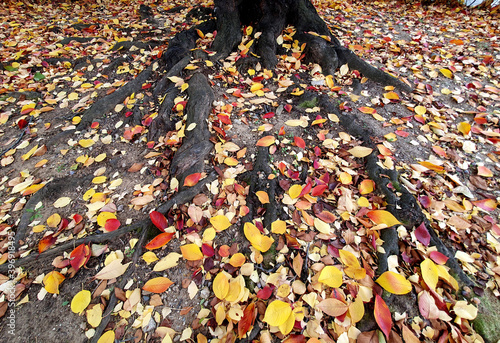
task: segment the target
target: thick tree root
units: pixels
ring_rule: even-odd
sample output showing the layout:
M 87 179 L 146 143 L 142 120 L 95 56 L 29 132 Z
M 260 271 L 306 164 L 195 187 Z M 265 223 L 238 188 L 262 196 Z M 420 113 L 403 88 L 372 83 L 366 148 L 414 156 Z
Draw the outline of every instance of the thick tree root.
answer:
M 377 187 L 385 196 L 387 204 L 387 210 L 391 213 L 408 228 L 412 229 L 424 222 L 427 229 L 431 237 L 430 244 L 438 249 L 442 253 L 448 257 L 447 265 L 450 269 L 453 275 L 457 275 L 462 285 L 472 287 L 476 284 L 466 275 L 455 257 L 454 251 L 450 248 L 446 247 L 433 229 L 423 213 L 414 196 L 410 193 L 406 187 L 399 182 L 399 174 L 394 170 L 383 169 L 377 164 L 378 160 L 376 152 L 366 157 L 366 169 L 371 179 L 376 183 Z M 336 106 L 325 95 L 320 98 L 320 106 L 330 113 L 335 113 L 338 117 L 342 126 L 346 129 L 348 133 L 363 141 L 365 146 L 370 147 L 377 151 L 376 145 L 368 139 L 375 136 L 370 130 L 363 127 L 362 123 L 354 120 L 352 116 L 341 113 Z M 378 274 L 387 270 L 387 257 L 394 254 L 399 255 L 398 240 L 397 232 L 392 227 L 382 230 L 382 238 L 385 242 L 383 246 L 386 252 L 379 255 L 379 267 Z
M 68 188 L 76 188 L 87 182 L 91 181 L 94 175 L 88 175 L 83 177 L 77 178 L 71 175 L 59 179 L 53 180 L 47 184 L 40 190 L 30 197 L 24 208 L 24 210 L 17 227 L 15 238 L 15 247 L 18 251 L 21 241 L 25 240 L 27 233 L 30 228 L 29 225 L 31 221 L 32 214 L 27 210 L 33 210 L 38 203 L 46 199 L 54 199 Z
M 217 35 L 212 46 L 217 52 L 215 59 L 226 58 L 241 41 L 240 20 L 243 25 L 251 25 L 256 24 L 256 30 L 262 33 L 256 44 L 256 53 L 259 57 L 264 68 L 274 69 L 278 61 L 276 54 L 277 47 L 276 40 L 286 26 L 291 25 L 296 28 L 296 33 L 293 38 L 302 43 L 306 43 L 306 61 L 317 63 L 321 66 L 324 75 L 334 75 L 335 71 L 342 65 L 347 64 L 351 70 L 357 70 L 367 78 L 383 85 L 391 85 L 405 92 L 412 92 L 412 87 L 383 71 L 370 65 L 347 48 L 343 47 L 339 40 L 332 34 L 309 0 L 281 0 L 277 1 L 265 0 L 254 1 L 250 0 L 215 0 L 215 14 L 217 18 Z
M 73 249 L 77 246 L 84 243 L 104 243 L 115 239 L 130 232 L 147 228 L 151 222 L 149 218 L 137 222 L 130 225 L 121 227 L 114 231 L 85 237 L 59 245 L 52 249 L 47 250 L 41 254 L 33 253 L 23 258 L 15 260 L 14 266 L 19 267 L 26 267 L 35 262 L 39 264 L 40 261 L 57 256 L 68 250 Z M 157 207 L 158 212 L 165 213 L 175 205 L 186 203 L 204 190 L 207 183 L 210 183 L 216 179 L 217 175 L 214 171 L 205 178 L 201 180 L 194 186 L 177 193 L 170 199 L 164 203 Z M 9 265 L 5 264 L 0 266 L 0 273 L 5 273 L 8 269 Z
M 154 62 L 143 71 L 135 78 L 114 92 L 100 99 L 82 114 L 81 120 L 76 129 L 79 131 L 84 130 L 97 118 L 111 111 L 117 104 L 121 103 L 131 94 L 135 92 L 139 92 L 142 86 L 152 75 Z
M 171 174 L 177 178 L 182 189 L 185 177 L 190 174 L 203 172 L 204 166 L 204 162 L 214 145 L 210 141 L 210 133 L 208 129 L 208 116 L 211 110 L 214 97 L 213 93 L 206 77 L 200 73 L 195 73 L 189 81 L 188 94 L 189 98 L 186 109 L 187 118 L 185 126 L 185 137 L 182 145 L 175 154 L 170 167 Z

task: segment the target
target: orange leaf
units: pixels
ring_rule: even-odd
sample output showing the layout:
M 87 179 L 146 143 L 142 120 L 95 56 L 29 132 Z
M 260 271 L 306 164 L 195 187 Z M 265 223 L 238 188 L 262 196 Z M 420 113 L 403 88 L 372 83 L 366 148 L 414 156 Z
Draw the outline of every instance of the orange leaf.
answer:
M 305 149 L 306 145 L 305 146 L 305 141 L 300 137 L 294 136 L 294 141 L 297 147 L 298 146 L 300 148 Z
M 186 176 L 186 178 L 184 180 L 184 186 L 191 187 L 197 184 L 201 177 L 201 173 L 196 173 Z
M 436 154 L 442 157 L 446 158 L 447 156 L 446 152 L 439 146 L 433 146 L 432 149 Z
M 142 288 L 144 290 L 153 293 L 162 293 L 166 291 L 173 283 L 171 280 L 165 277 L 157 277 L 147 281 Z
M 38 247 L 39 253 L 41 253 L 45 251 L 49 248 L 56 242 L 57 238 L 58 237 L 54 237 L 54 234 L 49 234 L 51 235 L 46 236 L 39 241 Z
M 85 244 L 82 244 L 78 246 L 71 252 L 70 257 L 70 263 L 73 268 L 77 271 L 83 266 L 86 264 L 89 259 L 91 255 L 91 250 L 89 246 Z
M 363 180 L 360 184 L 358 188 L 360 192 L 360 194 L 364 195 L 373 192 L 375 183 L 371 180 Z
M 372 114 L 376 113 L 376 110 L 370 107 L 361 107 L 357 109 L 363 113 L 368 114 Z
M 246 307 L 243 312 L 243 316 L 239 322 L 238 323 L 238 335 L 241 339 L 248 332 L 253 325 L 257 314 L 257 312 L 255 309 L 255 303 L 253 302 L 246 306 Z
M 420 161 L 419 164 L 431 170 L 435 171 L 439 173 L 444 173 L 445 171 L 444 167 L 442 166 L 437 165 L 433 163 L 426 161 Z
M 492 171 L 488 168 L 484 166 L 478 166 L 478 174 L 479 176 L 488 177 L 492 177 L 493 175 Z
M 275 143 L 275 139 L 274 136 L 265 136 L 263 137 L 257 141 L 256 145 L 259 146 L 267 147 Z
M 180 247 L 181 251 L 182 254 L 185 259 L 191 261 L 195 261 L 203 259 L 204 256 L 199 247 L 195 244 L 188 244 Z
M 386 271 L 378 278 L 376 282 L 382 286 L 385 290 L 391 293 L 400 295 L 409 293 L 411 291 L 412 287 L 411 283 L 403 276 L 394 272 L 390 271 Z
M 391 313 L 387 305 L 383 299 L 376 293 L 374 312 L 374 316 L 377 323 L 387 338 L 388 338 L 391 331 L 392 323 Z
M 344 314 L 348 309 L 349 308 L 347 304 L 337 299 L 332 298 L 329 298 L 322 300 L 316 307 L 320 309 L 320 310 L 330 316 L 335 317 L 339 316 Z
M 376 210 L 372 211 L 368 211 L 367 215 L 374 223 L 378 225 L 383 224 L 387 225 L 387 227 L 389 227 L 401 224 L 390 212 L 383 210 Z
M 269 198 L 268 194 L 264 191 L 259 191 L 255 193 L 261 203 L 264 204 L 270 203 L 269 202 Z
M 229 264 L 236 268 L 241 267 L 246 261 L 246 260 L 245 256 L 241 253 L 237 253 L 231 257 L 229 261 Z
M 157 249 L 165 245 L 166 244 L 173 238 L 174 234 L 173 232 L 166 232 L 158 235 L 149 242 L 145 247 L 146 249 L 151 250 Z

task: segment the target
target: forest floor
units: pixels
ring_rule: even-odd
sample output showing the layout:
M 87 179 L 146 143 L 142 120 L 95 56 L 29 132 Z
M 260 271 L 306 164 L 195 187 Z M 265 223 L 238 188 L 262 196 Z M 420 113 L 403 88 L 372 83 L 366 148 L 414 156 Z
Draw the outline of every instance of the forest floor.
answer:
M 0 310 L 0 336 L 11 342 L 83 342 L 101 337 L 100 342 L 161 342 L 216 339 L 231 341 L 248 333 L 260 341 L 271 341 L 271 336 L 298 342 L 382 341 L 384 333 L 388 341 L 471 342 L 498 335 L 500 322 L 491 324 L 476 320 L 477 313 L 500 313 L 495 300 L 500 294 L 500 231 L 498 203 L 500 199 L 500 32 L 498 15 L 482 11 L 420 6 L 393 1 L 358 2 L 314 1 L 316 9 L 342 43 L 370 63 L 394 75 L 415 89 L 410 95 L 365 79 L 344 67 L 333 78 L 323 75 L 319 66 L 301 62 L 301 46 L 293 43 L 293 27 L 281 34 L 277 69 L 271 72 L 259 68 L 239 71 L 236 62 L 259 34 L 247 26 L 240 49 L 221 62 L 193 58 L 183 70 L 168 81 L 177 88 L 171 115 L 174 127 L 166 131 L 156 124 L 164 95 L 154 92 L 164 73 L 160 61 L 172 36 L 201 22 L 190 9 L 210 3 L 172 1 L 151 5 L 155 18 L 142 19 L 137 2 L 96 1 L 37 5 L 17 1 L 0 8 L 0 152 Z M 213 147 L 201 173 L 192 173 L 179 185 L 170 168 L 173 156 L 194 126 L 186 123 L 185 113 L 190 76 L 200 72 L 208 78 L 215 99 L 207 121 Z M 370 178 L 364 158 L 374 151 L 380 168 L 399 171 L 401 183 L 388 188 L 406 187 L 417 200 L 430 227 L 453 254 L 447 257 L 432 246 L 426 227 L 403 225 L 407 221 L 386 211 L 386 197 Z M 110 109 L 92 118 L 86 127 L 80 126 L 93 103 L 118 91 L 149 67 L 151 75 Z M 259 171 L 258 178 L 278 181 L 276 194 L 261 189 L 251 195 L 248 177 L 265 149 L 271 172 Z M 372 135 L 359 138 L 343 126 L 339 115 L 320 106 L 314 94 L 324 94 L 347 116 Z M 396 253 L 385 256 L 387 264 L 382 274 L 377 258 L 385 254 L 380 233 L 385 230 L 397 232 Z M 270 202 L 278 205 L 278 218 L 267 228 L 263 221 Z M 209 51 L 214 34 L 199 32 L 196 48 Z M 466 282 L 444 263 L 453 257 L 474 285 Z M 163 230 L 157 241 L 146 245 Z M 150 229 L 150 217 L 158 228 Z M 151 210 L 166 209 L 162 215 Z M 293 307 L 279 308 L 285 302 Z

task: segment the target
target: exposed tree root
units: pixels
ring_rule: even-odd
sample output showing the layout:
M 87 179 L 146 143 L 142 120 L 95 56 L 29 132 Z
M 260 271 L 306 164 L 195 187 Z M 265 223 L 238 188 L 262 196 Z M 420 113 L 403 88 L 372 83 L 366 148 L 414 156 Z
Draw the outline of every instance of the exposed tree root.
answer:
M 213 143 L 210 142 L 210 133 L 208 129 L 208 116 L 211 110 L 214 97 L 213 93 L 206 77 L 200 73 L 195 73 L 189 81 L 188 94 L 189 98 L 186 109 L 187 118 L 186 122 L 185 137 L 181 146 L 175 154 L 170 167 L 171 174 L 177 178 L 181 187 L 183 186 L 185 177 L 190 174 L 202 172 L 205 164 L 204 162 L 213 147 Z
M 24 211 L 17 226 L 15 238 L 16 251 L 25 239 L 29 229 L 30 229 L 29 225 L 32 220 L 31 218 L 32 214 L 27 210 L 33 210 L 38 203 L 46 199 L 55 199 L 60 194 L 70 187 L 75 188 L 80 186 L 84 183 L 92 180 L 93 175 L 88 175 L 80 178 L 76 178 L 71 175 L 50 182 L 32 196 L 26 204 L 24 208 Z
M 258 56 L 264 68 L 274 69 L 278 61 L 276 54 L 277 47 L 276 40 L 286 26 L 291 25 L 296 28 L 296 33 L 293 38 L 298 40 L 302 43 L 306 43 L 306 60 L 320 65 L 325 75 L 333 75 L 341 65 L 347 64 L 351 70 L 357 70 L 366 77 L 380 84 L 394 86 L 405 92 L 411 92 L 412 88 L 396 78 L 379 69 L 372 66 L 359 57 L 353 52 L 342 46 L 340 42 L 330 31 L 325 23 L 319 16 L 315 8 L 309 0 L 281 0 L 277 1 L 265 0 L 256 1 L 246 0 L 239 1 L 233 0 L 215 0 L 215 14 L 217 18 L 217 35 L 212 46 L 216 52 L 215 59 L 224 58 L 229 55 L 240 42 L 241 38 L 240 22 L 245 25 L 255 24 L 257 31 L 262 32 L 256 44 L 255 51 L 250 51 Z
M 14 266 L 19 267 L 26 267 L 36 261 L 37 263 L 48 258 L 52 258 L 81 244 L 86 243 L 104 243 L 136 230 L 141 230 L 147 227 L 151 222 L 149 218 L 148 218 L 132 224 L 121 227 L 114 231 L 85 237 L 59 245 L 52 249 L 47 250 L 40 254 L 33 253 L 23 258 L 14 261 Z M 216 179 L 217 175 L 214 171 L 205 178 L 201 180 L 194 186 L 177 193 L 169 200 L 157 207 L 157 211 L 165 213 L 175 205 L 182 204 L 189 201 L 195 196 L 203 191 L 207 183 L 210 183 Z M 7 271 L 9 266 L 6 264 L 0 266 L 0 273 L 3 273 Z
M 423 221 L 431 237 L 431 245 L 436 247 L 439 251 L 448 257 L 447 265 L 451 270 L 453 274 L 458 276 L 462 285 L 469 286 L 475 286 L 474 282 L 466 275 L 455 257 L 454 251 L 450 248 L 446 247 L 433 229 L 423 213 L 415 198 L 399 180 L 399 174 L 394 170 L 384 169 L 377 164 L 378 160 L 376 152 L 366 157 L 366 169 L 371 179 L 376 183 L 377 187 L 385 196 L 387 204 L 387 209 L 401 222 L 409 229 L 419 226 Z M 370 130 L 363 127 L 362 123 L 354 120 L 352 116 L 341 113 L 337 108 L 325 95 L 320 98 L 320 106 L 324 107 L 326 111 L 337 114 L 341 125 L 352 135 L 364 142 L 365 145 L 372 148 L 377 151 L 376 145 L 368 138 L 375 136 Z M 385 242 L 383 246 L 385 250 L 385 254 L 379 254 L 379 268 L 378 273 L 383 273 L 387 268 L 387 258 L 391 255 L 399 255 L 398 236 L 394 228 L 382 229 L 382 238 Z
M 87 110 L 82 114 L 80 122 L 77 127 L 78 131 L 84 130 L 97 118 L 109 112 L 118 104 L 123 102 L 128 96 L 134 92 L 138 92 L 143 84 L 152 76 L 154 63 L 149 66 L 132 80 L 114 92 L 100 99 L 96 102 Z

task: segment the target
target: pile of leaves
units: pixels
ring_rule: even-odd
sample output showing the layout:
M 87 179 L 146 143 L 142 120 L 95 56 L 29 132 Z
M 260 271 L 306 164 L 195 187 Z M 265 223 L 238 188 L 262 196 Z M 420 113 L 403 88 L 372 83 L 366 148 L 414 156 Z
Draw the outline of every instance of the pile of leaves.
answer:
M 168 131 L 155 126 L 164 95 L 154 93 L 161 77 L 160 60 L 173 35 L 197 25 L 207 18 L 194 16 L 191 9 L 214 4 L 197 1 L 151 4 L 154 15 L 145 17 L 136 3 L 54 3 L 41 5 L 19 2 L 2 7 L 0 117 L 1 171 L 0 192 L 0 262 L 5 268 L 0 276 L 2 335 L 8 337 L 10 306 L 15 306 L 17 339 L 24 342 L 35 336 L 61 340 L 64 334 L 47 327 L 44 332 L 29 330 L 46 316 L 56 316 L 73 328 L 71 340 L 109 342 L 129 339 L 164 342 L 194 340 L 198 342 L 247 340 L 301 342 L 358 342 L 482 341 L 475 322 L 484 292 L 500 297 L 498 190 L 500 142 L 500 80 L 498 16 L 484 12 L 387 2 L 359 3 L 314 1 L 319 13 L 344 44 L 374 65 L 396 74 L 415 89 L 412 95 L 374 84 L 344 65 L 336 75 L 323 75 L 320 66 L 303 62 L 304 47 L 294 40 L 295 28 L 289 27 L 278 37 L 279 63 L 275 71 L 240 66 L 260 33 L 247 26 L 238 50 L 224 60 L 192 59 L 180 75 L 167 77 L 178 91 L 170 117 L 175 124 Z M 186 125 L 189 79 L 197 71 L 207 76 L 216 97 L 207 123 L 214 148 L 203 172 L 190 174 L 181 182 L 170 173 L 171 160 L 189 131 L 202 123 Z M 405 187 L 417 200 L 426 220 L 409 227 L 405 218 L 392 213 L 381 185 L 369 178 L 368 156 L 375 156 L 379 168 L 400 172 L 399 182 L 392 180 L 387 187 L 399 195 Z M 86 110 L 100 99 L 119 91 L 150 67 L 152 76 L 108 113 L 102 113 L 85 129 L 78 129 Z M 345 113 L 364 123 L 377 136 L 361 139 L 342 126 L 339 114 L 323 109 L 312 95 L 325 94 Z M 216 32 L 198 31 L 197 50 L 208 52 Z M 252 190 L 252 174 L 277 185 L 276 189 Z M 449 257 L 433 245 L 429 228 L 454 252 Z M 381 234 L 392 229 L 398 237 L 389 250 Z M 467 275 L 464 279 L 447 263 L 451 257 Z M 57 304 L 57 310 L 30 312 L 43 305 Z M 276 218 L 266 222 L 271 208 L 277 208 Z M 176 201 L 192 189 L 190 201 Z M 263 153 L 269 169 L 261 167 Z

